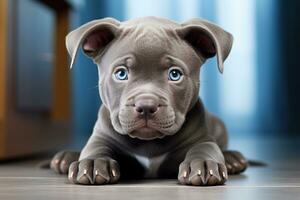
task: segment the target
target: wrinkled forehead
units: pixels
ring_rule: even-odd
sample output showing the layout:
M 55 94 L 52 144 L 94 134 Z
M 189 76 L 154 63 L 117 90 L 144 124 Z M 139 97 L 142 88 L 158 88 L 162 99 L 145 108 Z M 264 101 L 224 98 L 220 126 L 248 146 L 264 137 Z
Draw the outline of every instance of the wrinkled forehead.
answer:
M 120 29 L 122 30 L 118 40 L 126 46 L 135 54 L 142 57 L 156 57 L 166 53 L 171 52 L 172 48 L 174 44 L 180 42 L 180 40 L 175 31 L 174 27 L 166 26 L 155 24 L 140 24 L 135 26 L 126 26 Z
M 183 61 L 191 62 L 193 60 L 199 61 L 197 56 L 189 45 L 177 35 L 174 27 L 168 26 L 159 26 L 156 24 L 152 26 L 148 24 L 149 25 L 141 25 L 129 26 L 121 27 L 121 31 L 119 36 L 107 50 L 103 56 L 102 61 L 106 65 L 115 61 L 116 60 L 127 56 L 125 55 L 130 55 L 134 57 L 136 62 L 145 65 L 149 64 L 150 65 L 162 63 L 162 59 L 166 58 L 166 55 L 172 56 L 179 59 Z

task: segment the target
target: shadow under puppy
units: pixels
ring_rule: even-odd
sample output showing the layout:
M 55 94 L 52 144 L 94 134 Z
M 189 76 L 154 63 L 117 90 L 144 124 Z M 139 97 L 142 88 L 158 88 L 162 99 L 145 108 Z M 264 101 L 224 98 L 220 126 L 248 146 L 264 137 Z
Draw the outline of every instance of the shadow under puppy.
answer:
M 198 95 L 200 66 L 210 57 L 217 56 L 219 71 L 223 72 L 223 63 L 232 48 L 233 36 L 216 25 L 202 19 L 193 19 L 182 24 L 176 23 L 166 19 L 154 17 L 146 17 L 122 22 L 109 18 L 91 21 L 68 34 L 66 41 L 68 51 L 72 58 L 71 68 L 74 62 L 79 48 L 97 64 L 99 72 L 99 91 L 103 103 L 99 111 L 98 118 L 91 136 L 81 153 L 65 151 L 57 153 L 51 161 L 51 168 L 59 173 L 68 173 L 68 178 L 72 183 L 85 184 L 99 184 L 116 183 L 120 177 L 125 178 L 172 178 L 177 177 L 180 183 L 190 185 L 215 185 L 224 184 L 230 174 L 240 173 L 246 169 L 247 161 L 240 152 L 226 150 L 228 141 L 225 126 L 221 120 L 206 111 Z

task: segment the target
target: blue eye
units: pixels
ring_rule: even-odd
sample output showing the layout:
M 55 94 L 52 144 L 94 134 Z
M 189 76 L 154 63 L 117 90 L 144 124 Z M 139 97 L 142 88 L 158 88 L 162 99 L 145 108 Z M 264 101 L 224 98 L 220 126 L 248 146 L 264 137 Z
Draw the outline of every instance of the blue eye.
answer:
M 173 69 L 169 70 L 169 72 L 168 77 L 169 75 L 168 79 L 172 81 L 178 81 L 180 80 L 182 76 L 182 72 L 178 69 Z
M 129 79 L 128 78 L 128 72 L 126 68 L 121 68 L 117 70 L 114 74 L 117 80 L 121 80 L 121 81 Z

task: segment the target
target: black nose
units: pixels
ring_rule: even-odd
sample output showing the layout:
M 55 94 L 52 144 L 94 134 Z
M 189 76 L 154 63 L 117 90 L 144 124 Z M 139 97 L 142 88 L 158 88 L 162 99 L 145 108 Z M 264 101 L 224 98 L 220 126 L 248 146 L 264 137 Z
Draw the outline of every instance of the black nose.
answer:
M 136 100 L 135 107 L 135 111 L 141 115 L 146 116 L 150 116 L 156 113 L 158 109 L 158 104 L 154 101 L 156 100 L 148 99 L 141 99 L 137 101 Z

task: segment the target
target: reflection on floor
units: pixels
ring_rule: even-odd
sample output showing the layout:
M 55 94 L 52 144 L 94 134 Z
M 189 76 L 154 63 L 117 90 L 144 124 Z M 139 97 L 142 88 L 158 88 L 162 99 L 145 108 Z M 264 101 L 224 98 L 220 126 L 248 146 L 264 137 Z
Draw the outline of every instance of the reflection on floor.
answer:
M 300 153 L 299 143 L 296 139 L 291 141 L 278 139 L 244 139 L 239 140 L 237 139 L 232 141 L 231 148 L 241 150 L 248 158 L 263 161 L 268 165 L 264 167 L 250 167 L 244 174 L 230 177 L 228 182 L 224 186 L 210 187 L 195 187 L 179 185 L 176 180 L 155 180 L 124 182 L 115 185 L 97 186 L 82 186 L 69 184 L 64 176 L 57 175 L 46 169 L 41 169 L 37 167 L 37 161 L 31 161 L 1 164 L 0 167 L 0 199 L 6 200 L 15 199 L 29 200 L 38 199 L 70 199 L 74 200 L 79 199 L 102 199 L 106 200 L 115 199 L 140 199 L 161 199 L 165 200 L 172 199 L 203 199 L 207 200 L 212 199 L 230 200 L 239 199 L 249 200 L 260 199 L 286 199 L 299 199 L 300 193 Z

